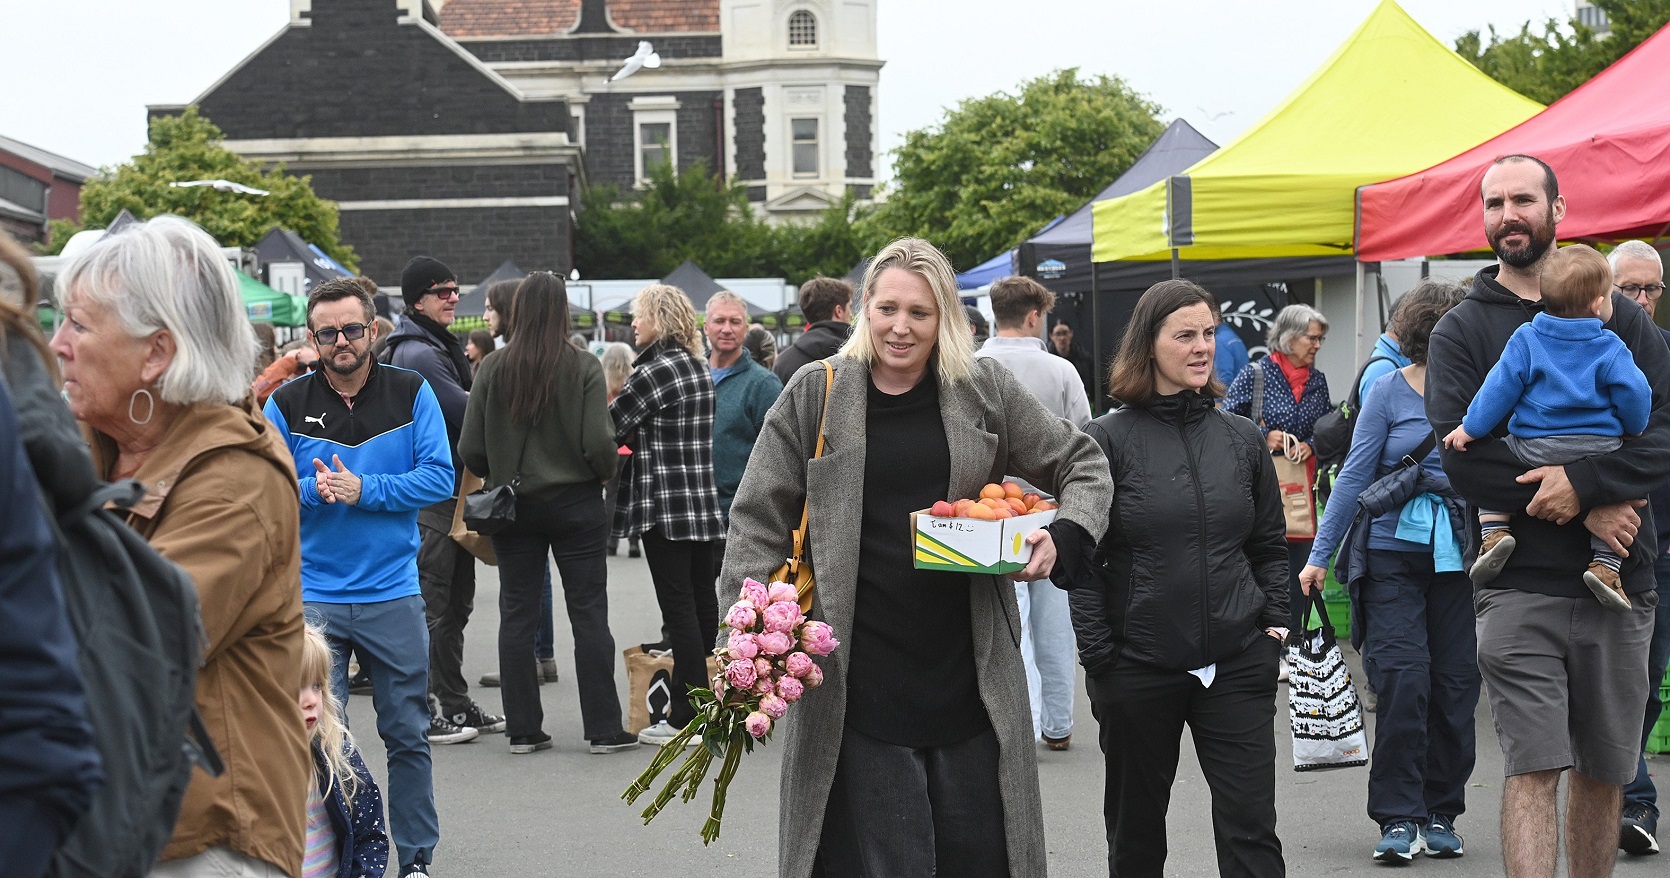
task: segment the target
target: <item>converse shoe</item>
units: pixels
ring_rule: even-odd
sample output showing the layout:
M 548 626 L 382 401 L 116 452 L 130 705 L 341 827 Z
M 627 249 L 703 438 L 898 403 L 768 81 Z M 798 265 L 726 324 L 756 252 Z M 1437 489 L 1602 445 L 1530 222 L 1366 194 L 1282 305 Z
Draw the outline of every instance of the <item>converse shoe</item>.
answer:
M 462 727 L 439 715 L 431 715 L 431 722 L 427 737 L 429 743 L 433 745 L 442 744 L 456 744 L 475 740 L 479 735 L 479 731 L 472 727 Z
M 1632 607 L 1620 584 L 1620 573 L 1597 560 L 1591 562 L 1583 576 L 1584 582 L 1599 601 L 1609 610 L 1619 613 L 1628 613 Z
M 633 749 L 641 742 L 637 735 L 622 731 L 610 736 L 589 740 L 589 752 L 593 754 L 604 754 Z
M 451 713 L 446 717 L 454 724 L 461 727 L 475 728 L 479 733 L 493 733 L 502 732 L 506 726 L 504 717 L 490 714 L 472 700 L 464 710 Z
M 667 721 L 663 720 L 640 731 L 637 736 L 639 743 L 654 746 L 660 746 L 674 739 L 683 730 L 672 727 Z M 685 747 L 694 746 L 699 743 L 699 738 L 693 736 L 685 742 Z
M 1424 850 L 1424 840 L 1420 825 L 1414 821 L 1401 821 L 1387 824 L 1383 830 L 1383 836 L 1372 856 L 1373 861 L 1395 865 L 1405 865 Z
M 510 752 L 517 755 L 528 754 L 543 750 L 551 749 L 553 745 L 551 736 L 543 733 L 532 736 L 511 738 L 509 746 Z
M 1461 857 L 1464 853 L 1462 837 L 1455 831 L 1453 818 L 1447 815 L 1433 814 L 1426 825 L 1423 838 L 1427 856 L 1441 859 Z
M 1476 585 L 1483 585 L 1492 581 L 1499 575 L 1516 547 L 1516 541 L 1511 531 L 1507 527 L 1493 530 L 1484 536 L 1478 556 L 1469 572 L 1470 577 Z

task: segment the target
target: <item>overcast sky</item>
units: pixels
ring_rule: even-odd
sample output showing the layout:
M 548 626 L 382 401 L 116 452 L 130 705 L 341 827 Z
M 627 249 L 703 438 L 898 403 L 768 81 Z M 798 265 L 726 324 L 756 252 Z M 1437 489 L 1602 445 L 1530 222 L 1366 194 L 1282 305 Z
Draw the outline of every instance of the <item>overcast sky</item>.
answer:
M 1225 144 L 1304 80 L 1376 6 L 1373 0 L 879 0 L 878 35 L 884 66 L 878 99 L 882 148 L 896 147 L 905 131 L 935 124 L 958 101 L 991 93 L 1062 67 L 1118 75 L 1164 107 L 1166 120 L 1181 115 L 1215 141 Z M 144 148 L 146 104 L 187 103 L 287 23 L 288 0 L 0 0 L 0 33 L 7 34 L 6 79 L 0 86 L 0 133 L 96 166 L 118 163 Z M 1447 45 L 1465 31 L 1492 25 L 1514 31 L 1529 18 L 1570 18 L 1573 0 L 1403 0 L 1404 9 Z

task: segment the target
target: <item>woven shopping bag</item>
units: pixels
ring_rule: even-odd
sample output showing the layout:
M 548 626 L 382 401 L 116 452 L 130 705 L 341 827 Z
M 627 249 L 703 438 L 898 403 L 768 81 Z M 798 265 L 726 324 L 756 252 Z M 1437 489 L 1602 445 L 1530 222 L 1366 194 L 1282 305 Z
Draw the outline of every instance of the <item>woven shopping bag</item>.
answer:
M 1289 670 L 1288 691 L 1295 771 L 1314 771 L 1367 765 L 1368 757 L 1362 711 L 1341 650 L 1336 641 L 1322 595 L 1318 591 L 1311 594 L 1302 630 L 1291 634 L 1287 648 Z M 1310 628 L 1311 608 L 1320 615 L 1320 628 Z

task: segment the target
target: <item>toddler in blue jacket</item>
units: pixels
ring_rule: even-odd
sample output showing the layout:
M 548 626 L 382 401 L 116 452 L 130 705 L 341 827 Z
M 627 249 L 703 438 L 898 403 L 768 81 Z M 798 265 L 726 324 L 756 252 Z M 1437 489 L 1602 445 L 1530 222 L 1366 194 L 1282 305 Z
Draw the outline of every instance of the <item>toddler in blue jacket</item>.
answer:
M 1622 339 L 1602 325 L 1611 318 L 1612 275 L 1607 260 L 1592 248 L 1578 243 L 1550 253 L 1539 277 L 1544 311 L 1516 330 L 1470 404 L 1463 423 L 1443 439 L 1448 448 L 1464 451 L 1467 444 L 1485 435 L 1511 414 L 1506 442 L 1519 459 L 1532 466 L 1563 465 L 1618 449 L 1624 437 L 1641 434 L 1647 425 L 1651 407 L 1651 388 Z M 1481 548 L 1469 575 L 1481 586 L 1497 577 L 1515 548 L 1508 512 L 1480 510 Z M 1602 540 L 1591 537 L 1594 554 L 1583 582 L 1608 609 L 1625 613 L 1632 607 L 1620 585 L 1621 558 Z

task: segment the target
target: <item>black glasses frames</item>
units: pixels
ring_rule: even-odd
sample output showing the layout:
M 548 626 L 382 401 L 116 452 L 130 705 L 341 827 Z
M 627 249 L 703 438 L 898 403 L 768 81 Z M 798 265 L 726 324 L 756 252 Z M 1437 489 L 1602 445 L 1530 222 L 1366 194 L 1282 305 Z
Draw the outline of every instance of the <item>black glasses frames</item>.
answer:
M 337 342 L 339 335 L 349 341 L 357 341 L 364 337 L 368 328 L 368 324 L 362 323 L 354 323 L 337 328 L 325 328 L 314 331 L 313 336 L 319 344 L 328 346 L 333 345 Z

